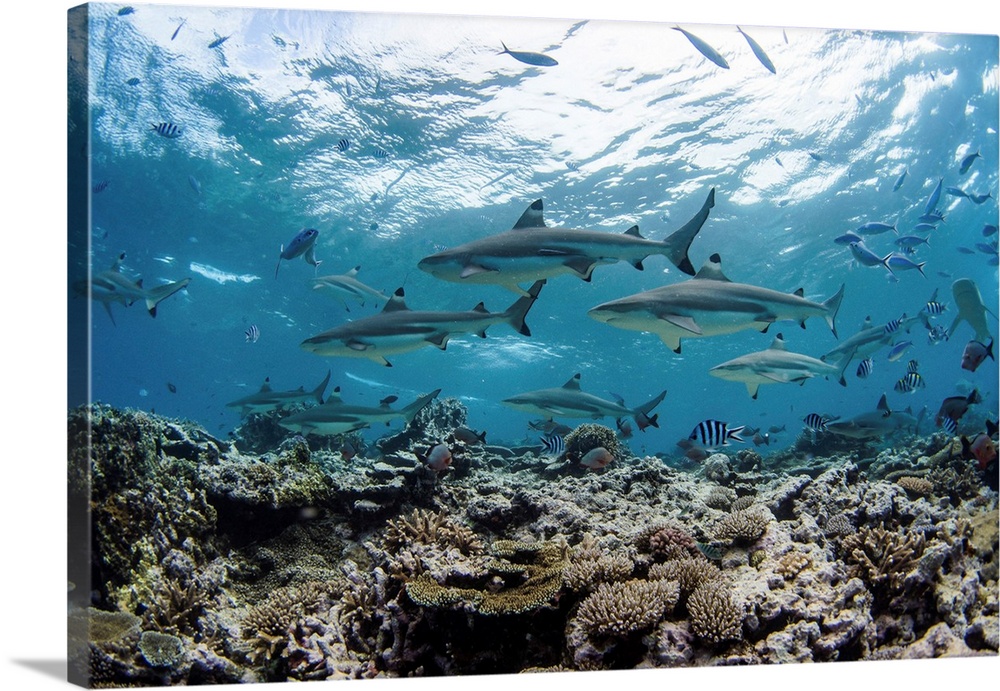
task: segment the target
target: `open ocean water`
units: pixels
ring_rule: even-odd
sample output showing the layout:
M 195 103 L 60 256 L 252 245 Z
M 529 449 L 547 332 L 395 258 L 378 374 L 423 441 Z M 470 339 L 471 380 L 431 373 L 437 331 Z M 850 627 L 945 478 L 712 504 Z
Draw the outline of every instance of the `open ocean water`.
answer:
M 345 401 L 371 405 L 391 394 L 406 402 L 435 388 L 467 405 L 470 426 L 508 444 L 538 441 L 526 414 L 500 402 L 523 391 L 560 386 L 578 372 L 583 391 L 636 406 L 666 389 L 658 424 L 633 439 L 636 452 L 676 454 L 675 443 L 706 417 L 755 428 L 783 428 L 773 445 L 790 443 L 809 412 L 845 418 L 874 409 L 883 392 L 891 408 L 934 411 L 945 397 L 978 389 L 987 407 L 997 409 L 996 361 L 973 373 L 959 368 L 964 347 L 976 335 L 962 323 L 947 341 L 932 342 L 929 327 L 949 327 L 956 311 L 951 285 L 959 277 L 973 280 L 988 306 L 997 299 L 997 175 L 997 45 L 991 36 L 745 27 L 776 68 L 772 75 L 734 26 L 686 27 L 729 59 L 727 70 L 712 63 L 670 25 L 578 20 L 530 20 L 142 6 L 123 16 L 118 5 L 94 5 L 90 24 L 92 236 L 89 256 L 78 246 L 81 277 L 88 257 L 96 274 L 125 254 L 122 273 L 142 279 L 145 288 L 190 278 L 188 288 L 160 303 L 155 320 L 140 306 L 111 305 L 114 321 L 95 302 L 93 320 L 93 400 L 195 420 L 217 435 L 236 428 L 240 413 L 223 404 L 257 391 L 266 377 L 277 390 L 315 387 L 330 369 Z M 301 349 L 300 342 L 338 324 L 378 313 L 385 301 L 342 302 L 310 286 L 310 279 L 360 268 L 357 279 L 387 295 L 402 287 L 411 310 L 468 310 L 481 301 L 496 313 L 518 298 L 502 286 L 445 282 L 417 268 L 422 257 L 510 229 L 533 200 L 542 199 L 547 224 L 619 234 L 636 224 L 644 238 L 663 239 L 693 216 L 714 188 L 715 205 L 688 253 L 696 270 L 716 252 L 729 279 L 823 301 L 845 286 L 835 325 L 841 342 L 863 326 L 920 314 L 934 293 L 948 311 L 908 325 L 872 355 L 871 375 L 857 376 L 858 357 L 845 368 L 846 387 L 835 376 L 762 387 L 755 401 L 742 384 L 709 376 L 711 366 L 767 347 L 780 332 L 790 350 L 819 358 L 839 343 L 822 318 L 776 322 L 767 329 L 689 340 L 676 355 L 654 333 L 619 330 L 586 315 L 595 304 L 689 279 L 663 256 L 649 256 L 641 273 L 626 262 L 597 266 L 589 283 L 567 274 L 552 277 L 526 317 L 530 338 L 497 323 L 483 339 L 460 333 L 447 344 L 388 357 L 391 369 L 367 358 L 321 357 Z M 871 221 L 895 226 L 862 239 L 879 258 L 901 250 L 897 238 L 919 236 L 906 267 L 862 266 L 837 238 Z M 278 263 L 279 251 L 303 228 L 316 228 L 315 267 L 298 258 Z M 501 53 L 501 45 L 547 55 L 559 64 L 540 67 Z M 921 388 L 904 394 L 895 390 L 910 361 L 918 362 Z M 917 227 L 939 180 L 941 221 Z M 897 361 L 886 359 L 892 343 L 913 342 Z M 152 125 L 175 125 L 180 136 L 163 136 Z

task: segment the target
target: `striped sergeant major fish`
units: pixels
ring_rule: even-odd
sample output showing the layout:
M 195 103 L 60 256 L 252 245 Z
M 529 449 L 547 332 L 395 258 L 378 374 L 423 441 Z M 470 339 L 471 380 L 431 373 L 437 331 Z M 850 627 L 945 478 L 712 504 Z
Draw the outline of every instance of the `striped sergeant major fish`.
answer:
M 957 422 L 953 419 L 949 417 L 945 417 L 940 424 L 941 428 L 949 434 L 949 435 L 953 436 L 957 434 Z
M 885 324 L 884 328 L 885 334 L 890 334 L 896 332 L 905 321 L 907 317 L 906 313 L 903 313 L 900 318 L 891 320 Z
M 555 434 L 551 434 L 540 438 L 541 443 L 544 450 L 544 454 L 557 457 L 561 456 L 565 451 L 565 445 L 563 437 Z
M 711 419 L 706 419 L 698 424 L 689 435 L 688 439 L 698 442 L 707 449 L 728 445 L 729 440 L 745 443 L 744 439 L 739 436 L 746 426 L 740 426 L 729 430 L 727 422 Z
M 811 413 L 803 418 L 803 422 L 808 429 L 818 430 L 825 429 L 826 423 L 828 422 L 829 418 L 817 413 Z
M 341 138 L 337 143 L 336 147 L 339 151 L 343 152 L 350 148 L 351 143 L 349 139 L 345 138 Z
M 895 391 L 901 393 L 913 393 L 919 388 L 924 388 L 925 384 L 920 374 L 915 372 L 909 372 L 897 381 L 894 388 Z
M 868 377 L 873 371 L 874 362 L 872 358 L 868 357 L 861 361 L 857 369 L 856 376 L 863 379 Z
M 937 301 L 938 290 L 936 287 L 923 309 L 926 313 L 933 315 L 939 315 L 947 310 L 946 304 Z
M 159 122 L 151 125 L 151 129 L 161 136 L 167 138 L 177 138 L 181 136 L 182 132 L 179 126 L 171 122 Z
M 917 372 L 919 368 L 919 364 L 917 360 L 913 359 L 907 363 L 907 373 L 913 373 Z
M 258 340 L 260 335 L 259 328 L 255 325 L 251 325 L 245 332 L 246 342 L 251 343 L 256 343 Z

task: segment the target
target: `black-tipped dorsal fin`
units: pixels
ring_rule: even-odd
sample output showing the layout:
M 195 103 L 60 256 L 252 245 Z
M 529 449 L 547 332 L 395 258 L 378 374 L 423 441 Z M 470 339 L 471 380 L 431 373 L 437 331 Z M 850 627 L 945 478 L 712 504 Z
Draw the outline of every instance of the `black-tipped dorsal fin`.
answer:
M 716 253 L 708 259 L 695 276 L 696 279 L 719 280 L 719 281 L 732 282 L 723 274 L 721 266 L 721 259 L 720 255 Z
M 489 312 L 485 307 L 484 302 L 480 301 L 472 310 L 474 312 L 488 314 Z
M 777 334 L 770 347 L 770 349 L 782 350 L 782 351 L 786 350 L 786 346 L 781 333 Z
M 271 391 L 271 388 L 269 382 L 269 377 L 267 377 L 262 385 L 260 389 L 260 392 L 267 392 Z
M 545 227 L 543 215 L 543 202 L 539 198 L 528 207 L 514 226 L 513 229 L 536 228 Z
M 350 277 L 355 277 L 358 273 L 361 267 L 360 265 L 353 267 L 350 271 L 348 271 L 346 275 Z
M 126 256 L 125 252 L 122 252 L 115 260 L 110 268 L 111 270 L 116 272 L 120 271 L 120 267 Z
M 576 373 L 573 377 L 564 384 L 562 388 L 574 390 L 580 390 L 580 373 Z
M 387 302 L 382 311 L 384 313 L 408 310 L 409 308 L 405 305 L 404 292 L 403 287 L 399 287 L 395 292 L 388 302 Z
M 626 235 L 628 235 L 642 239 L 644 237 L 640 234 L 638 225 L 634 225 L 623 233 Z
M 882 395 L 875 409 L 884 412 L 887 416 L 891 411 L 887 403 L 887 399 L 886 394 L 882 394 Z
M 341 387 L 337 386 L 328 396 L 326 402 L 328 403 L 332 401 L 338 402 L 342 402 L 341 391 Z
M 799 297 L 804 297 L 804 290 L 801 286 L 800 288 L 796 289 L 793 294 Z

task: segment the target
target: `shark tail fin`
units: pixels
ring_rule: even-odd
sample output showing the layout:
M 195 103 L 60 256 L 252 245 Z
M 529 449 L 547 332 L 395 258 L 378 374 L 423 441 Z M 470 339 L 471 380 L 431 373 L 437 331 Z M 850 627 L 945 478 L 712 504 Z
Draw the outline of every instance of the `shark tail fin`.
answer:
M 319 404 L 323 404 L 323 395 L 331 377 L 331 372 L 329 369 L 327 374 L 323 381 L 314 389 L 312 393 L 315 398 Z
M 442 389 L 436 389 L 430 393 L 420 397 L 410 404 L 406 406 L 401 410 L 401 414 L 408 423 L 412 422 L 417 413 L 437 397 Z
M 648 426 L 658 427 L 657 420 L 657 415 L 650 416 L 649 413 L 662 402 L 666 394 L 666 389 L 656 397 L 632 410 L 632 414 L 641 432 Z
M 504 312 L 504 316 L 508 323 L 519 333 L 525 336 L 531 336 L 530 330 L 525 322 L 526 315 L 536 300 L 542 286 L 546 283 L 546 279 L 541 279 L 533 284 L 529 289 L 527 297 L 521 297 L 516 301 Z
M 185 288 L 190 282 L 191 278 L 187 278 L 180 281 L 159 286 L 150 291 L 146 300 L 146 306 L 151 316 L 155 317 L 158 303 L 177 292 Z
M 696 271 L 688 256 L 688 251 L 692 242 L 708 218 L 710 210 L 715 204 L 715 187 L 710 190 L 707 198 L 699 212 L 687 222 L 684 226 L 673 233 L 664 240 L 664 254 L 675 266 L 688 275 L 694 276 Z
M 838 337 L 835 323 L 835 319 L 843 298 L 845 287 L 843 283 L 836 294 L 832 296 L 822 303 L 826 310 L 824 317 L 834 336 Z

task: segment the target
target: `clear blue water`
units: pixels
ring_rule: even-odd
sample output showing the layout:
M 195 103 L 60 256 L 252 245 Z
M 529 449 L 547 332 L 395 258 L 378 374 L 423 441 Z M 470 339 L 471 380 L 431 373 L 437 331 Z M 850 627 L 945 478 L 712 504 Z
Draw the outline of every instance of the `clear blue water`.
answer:
M 91 185 L 109 181 L 92 199 L 92 268 L 99 273 L 125 251 L 124 271 L 150 286 L 191 277 L 188 289 L 162 302 L 155 320 L 140 306 L 112 305 L 116 326 L 96 302 L 93 311 L 93 400 L 196 420 L 221 435 L 240 423 L 225 403 L 257 390 L 266 376 L 276 389 L 313 388 L 330 369 L 346 400 L 369 405 L 392 393 L 405 402 L 436 387 L 467 404 L 470 426 L 488 431 L 489 440 L 521 441 L 532 416 L 500 405 L 501 399 L 532 389 L 558 386 L 580 371 L 584 390 L 607 398 L 614 391 L 634 406 L 667 389 L 657 428 L 635 437 L 635 452 L 668 452 L 705 417 L 754 426 L 788 426 L 779 443 L 789 443 L 810 411 L 847 416 L 873 409 L 883 391 L 892 407 L 936 410 L 943 398 L 978 386 L 987 410 L 997 410 L 997 364 L 989 359 L 973 374 L 958 367 L 972 330 L 963 323 L 950 341 L 932 348 L 922 327 L 913 329 L 911 352 L 893 364 L 879 351 L 872 376 L 862 381 L 849 366 L 847 388 L 826 380 L 763 387 L 752 401 L 743 385 L 709 376 L 709 367 L 767 346 L 780 331 L 791 350 L 819 357 L 838 343 L 821 319 L 777 323 L 766 335 L 753 331 L 686 341 L 679 356 L 652 334 L 619 330 L 588 318 L 586 310 L 607 300 L 687 279 L 662 256 L 649 257 L 642 273 L 626 263 L 598 267 L 590 284 L 566 275 L 552 278 L 528 316 L 530 339 L 497 324 L 484 339 L 459 335 L 444 352 L 432 347 L 391 357 L 392 369 L 361 358 L 323 358 L 300 349 L 299 342 L 339 323 L 376 312 L 373 303 L 350 308 L 309 288 L 308 279 L 361 266 L 360 280 L 388 293 L 403 285 L 411 308 L 503 310 L 517 296 L 498 286 L 456 286 L 416 269 L 427 254 L 509 229 L 531 202 L 541 197 L 549 224 L 621 232 L 636 223 L 645 237 L 661 238 L 683 225 L 715 187 L 717 203 L 690 253 L 696 267 L 717 251 L 731 279 L 823 300 L 847 284 L 837 323 L 841 340 L 853 334 L 869 314 L 876 323 L 919 311 L 935 289 L 952 310 L 936 320 L 947 327 L 955 313 L 950 284 L 959 277 L 974 279 L 987 305 L 997 311 L 998 266 L 977 248 L 984 224 L 997 225 L 998 50 L 996 37 L 744 27 L 772 58 L 778 74 L 768 73 L 733 26 L 685 26 L 727 56 L 731 69 L 717 68 L 668 25 L 141 6 L 121 17 L 118 4 L 90 6 Z M 939 178 L 945 185 L 995 197 L 981 204 L 943 194 L 946 220 L 916 252 L 926 275 L 857 266 L 834 238 L 870 220 L 894 222 L 909 233 Z M 275 280 L 279 248 L 304 227 L 318 228 L 318 272 L 300 259 L 284 261 Z M 892 391 L 910 359 L 918 359 L 927 387 L 907 396 Z M 556 67 L 532 67 L 500 52 L 502 41 L 513 50 L 541 51 L 560 61 Z M 166 120 L 184 128 L 180 138 L 162 139 L 149 126 Z M 867 241 L 879 255 L 895 250 L 890 232 Z M 982 155 L 963 176 L 958 164 L 977 149 Z M 257 343 L 247 343 L 243 332 L 253 324 L 261 331 Z M 909 174 L 897 192 L 892 185 L 905 168 Z M 79 277 L 86 275 L 86 252 L 80 252 Z

